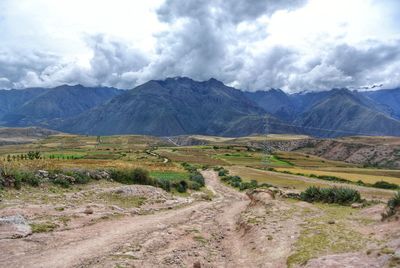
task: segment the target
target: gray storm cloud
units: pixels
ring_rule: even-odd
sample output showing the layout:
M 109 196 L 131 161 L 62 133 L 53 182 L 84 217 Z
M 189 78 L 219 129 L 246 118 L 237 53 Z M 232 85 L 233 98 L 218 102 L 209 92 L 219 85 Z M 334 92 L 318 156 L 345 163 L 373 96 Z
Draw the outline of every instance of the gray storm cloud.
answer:
M 186 76 L 199 80 L 205 80 L 213 77 L 233 86 L 246 90 L 261 90 L 271 88 L 282 88 L 288 91 L 323 90 L 338 87 L 358 88 L 370 84 L 383 84 L 387 87 L 400 86 L 399 62 L 400 48 L 400 39 L 394 39 L 389 42 L 377 39 L 369 39 L 359 45 L 346 43 L 341 40 L 335 40 L 320 48 L 305 52 L 297 48 L 296 44 L 282 43 L 269 43 L 268 20 L 278 12 L 287 13 L 304 7 L 306 0 L 273 1 L 265 0 L 208 1 L 204 0 L 167 0 L 156 10 L 158 20 L 168 27 L 164 30 L 153 35 L 156 41 L 154 53 L 150 54 L 122 41 L 101 33 L 85 35 L 83 39 L 87 47 L 93 53 L 88 66 L 83 67 L 74 62 L 64 62 L 61 56 L 35 50 L 22 53 L 7 51 L 0 51 L 0 88 L 18 88 L 38 86 L 50 87 L 62 84 L 81 84 L 91 86 L 101 85 L 122 88 L 131 88 L 150 79 L 161 79 L 173 76 Z M 251 50 L 251 44 L 264 41 L 263 45 Z

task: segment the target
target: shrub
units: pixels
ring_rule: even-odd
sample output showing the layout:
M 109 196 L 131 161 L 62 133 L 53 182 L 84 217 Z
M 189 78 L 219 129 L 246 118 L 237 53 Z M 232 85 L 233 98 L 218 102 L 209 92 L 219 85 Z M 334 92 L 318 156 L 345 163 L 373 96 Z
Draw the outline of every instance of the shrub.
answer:
M 28 159 L 32 160 L 36 159 L 40 159 L 41 154 L 40 153 L 39 151 L 29 151 L 27 154 Z
M 155 185 L 160 188 L 164 189 L 165 191 L 170 192 L 171 190 L 171 184 L 169 180 L 168 179 L 164 179 L 159 178 L 155 179 Z
M 396 211 L 400 206 L 400 191 L 398 191 L 392 198 L 388 200 L 387 204 L 387 208 L 385 213 L 382 213 L 382 219 L 384 219 L 391 216 L 395 215 Z
M 188 185 L 186 181 L 185 180 L 181 180 L 181 182 L 180 180 L 176 186 L 177 191 L 181 193 L 183 193 L 187 191 L 188 187 Z
M 115 170 L 115 169 L 110 171 L 110 178 L 118 182 L 126 184 L 136 184 L 153 185 L 155 184 L 154 180 L 150 177 L 148 171 L 140 168 L 135 168 L 137 169 L 129 170 Z
M 201 187 L 205 186 L 205 180 L 203 176 L 198 172 L 190 174 L 190 180 L 196 183 Z
M 86 174 L 82 172 L 74 172 L 69 176 L 71 176 L 75 178 L 75 183 L 78 184 L 85 184 L 89 183 L 90 179 L 90 178 L 91 177 Z
M 336 203 L 344 205 L 362 201 L 360 195 L 358 191 L 350 188 L 339 188 L 335 187 L 331 188 L 322 188 L 311 186 L 304 191 L 300 194 L 301 200 L 309 202 L 319 202 L 332 203 Z
M 139 168 L 135 168 L 132 173 L 132 177 L 133 181 L 139 184 L 148 185 L 154 185 L 154 183 L 153 179 L 149 176 L 149 172 L 147 170 Z
M 372 186 L 377 188 L 388 189 L 397 189 L 400 187 L 397 184 L 391 183 L 384 181 L 377 181 L 379 182 L 375 182 Z
M 69 188 L 71 186 L 71 182 L 65 178 L 63 177 L 55 177 L 52 181 L 54 184 L 59 185 L 64 188 Z
M 223 177 L 221 176 L 225 176 L 229 174 L 229 171 L 225 169 L 221 169 L 220 171 L 219 169 L 218 176 Z

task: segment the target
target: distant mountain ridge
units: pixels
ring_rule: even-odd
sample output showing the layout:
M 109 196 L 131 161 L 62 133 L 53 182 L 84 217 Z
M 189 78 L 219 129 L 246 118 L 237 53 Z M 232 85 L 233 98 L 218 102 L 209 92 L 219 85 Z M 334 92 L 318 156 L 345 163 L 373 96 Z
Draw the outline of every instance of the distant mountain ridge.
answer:
M 89 88 L 81 85 L 71 86 L 64 85 L 51 89 L 42 89 L 42 88 L 22 90 L 13 90 L 16 97 L 12 100 L 14 103 L 14 107 L 8 109 L 2 114 L 1 121 L 3 125 L 10 126 L 21 126 L 44 125 L 47 121 L 59 118 L 64 119 L 69 117 L 76 116 L 96 106 L 105 102 L 122 93 L 122 91 L 112 88 Z M 1 94 L 7 95 L 7 91 L 0 91 L 0 103 L 1 101 Z
M 170 78 L 162 81 L 150 81 L 115 98 L 109 102 L 75 118 L 61 123 L 58 128 L 65 131 L 91 134 L 95 133 L 103 135 L 136 133 L 149 135 L 168 136 L 187 134 L 222 135 L 245 135 L 252 134 L 253 129 L 235 129 L 235 125 L 243 119 L 249 117 L 258 122 L 262 121 L 265 115 L 265 111 L 252 101 L 245 97 L 242 91 L 229 87 L 214 79 L 202 82 L 198 82 L 188 78 Z M 257 123 L 257 127 L 263 126 Z
M 242 136 L 254 134 L 276 133 L 305 134 L 323 137 L 330 137 L 352 135 L 389 135 L 400 136 L 400 89 L 359 92 L 346 89 L 333 89 L 329 91 L 288 94 L 279 89 L 273 89 L 266 91 L 246 92 L 227 86 L 215 79 L 199 82 L 186 77 L 179 77 L 150 81 L 130 90 L 120 90 L 113 88 L 87 88 L 80 85 L 74 86 L 62 86 L 52 89 L 0 90 L 0 126 L 39 126 L 72 133 L 99 135 L 126 134 L 142 134 L 158 136 L 169 136 L 191 134 L 234 136 Z

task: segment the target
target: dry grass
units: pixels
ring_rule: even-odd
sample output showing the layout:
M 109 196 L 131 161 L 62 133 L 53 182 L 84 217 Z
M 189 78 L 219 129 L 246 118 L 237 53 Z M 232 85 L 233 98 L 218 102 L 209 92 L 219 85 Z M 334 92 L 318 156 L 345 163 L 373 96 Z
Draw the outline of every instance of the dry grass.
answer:
M 232 167 L 227 167 L 231 175 L 236 175 L 241 176 L 244 180 L 249 181 L 254 179 L 261 183 L 265 182 L 282 188 L 288 188 L 292 189 L 303 190 L 310 186 L 326 187 L 335 185 L 339 187 L 345 185 L 341 183 L 334 183 L 316 179 L 309 178 L 300 176 L 267 171 L 247 167 L 237 166 L 230 166 Z M 361 194 L 363 198 L 384 200 L 383 201 L 387 200 L 393 196 L 393 191 L 381 189 L 357 186 L 358 185 L 344 184 L 350 188 L 357 189 Z
M 355 173 L 341 172 L 339 168 L 337 170 L 339 171 L 328 171 L 317 169 L 310 169 L 294 167 L 283 167 L 275 169 L 281 172 L 284 171 L 288 171 L 292 173 L 299 173 L 304 174 L 308 176 L 312 174 L 323 176 L 333 176 L 349 180 L 356 182 L 359 180 L 361 180 L 366 183 L 370 183 L 372 184 L 378 181 L 384 181 L 397 184 L 400 184 L 400 177 L 395 177 L 370 174 L 363 174 L 367 170 L 363 170 L 364 172 L 359 174 Z M 355 170 L 352 171 L 355 172 Z

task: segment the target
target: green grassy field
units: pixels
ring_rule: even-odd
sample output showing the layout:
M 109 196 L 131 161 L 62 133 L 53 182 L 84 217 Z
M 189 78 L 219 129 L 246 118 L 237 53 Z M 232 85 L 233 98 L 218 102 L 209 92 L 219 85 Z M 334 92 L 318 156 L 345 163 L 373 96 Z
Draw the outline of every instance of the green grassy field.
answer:
M 151 176 L 163 179 L 188 179 L 188 174 L 181 165 L 184 162 L 206 167 L 222 166 L 228 168 L 234 175 L 239 175 L 246 180 L 254 179 L 260 182 L 264 182 L 283 187 L 302 190 L 311 185 L 326 186 L 329 182 L 295 175 L 284 174 L 280 172 L 300 173 L 306 176 L 315 175 L 334 176 L 353 181 L 361 180 L 366 183 L 381 181 L 400 184 L 400 170 L 364 168 L 356 165 L 337 161 L 332 161 L 301 152 L 275 152 L 271 155 L 266 155 L 258 148 L 254 148 L 248 145 L 250 141 L 261 141 L 266 138 L 262 136 L 255 136 L 239 138 L 231 138 L 196 136 L 192 137 L 211 142 L 211 144 L 194 146 L 174 146 L 162 139 L 154 137 L 134 135 L 97 137 L 93 136 L 63 135 L 57 135 L 29 144 L 0 146 L 0 164 L 7 168 L 36 170 L 41 169 L 51 170 L 56 169 L 102 169 L 115 168 L 120 169 L 143 168 L 148 170 Z M 12 156 L 25 154 L 29 151 L 39 151 L 42 159 L 32 160 L 22 160 Z M 269 135 L 268 139 L 275 140 L 302 139 L 306 136 L 276 135 Z M 369 189 L 368 195 L 387 196 L 387 191 L 378 189 Z M 265 171 L 272 168 L 279 172 Z

